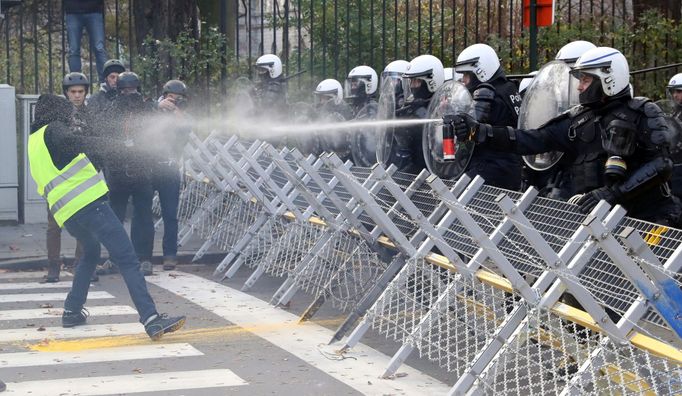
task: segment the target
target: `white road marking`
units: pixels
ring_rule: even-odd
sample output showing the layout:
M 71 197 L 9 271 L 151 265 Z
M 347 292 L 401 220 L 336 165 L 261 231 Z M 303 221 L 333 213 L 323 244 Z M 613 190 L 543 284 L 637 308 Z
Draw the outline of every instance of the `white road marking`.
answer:
M 65 299 L 68 293 L 40 293 L 18 294 L 12 294 L 0 295 L 0 303 L 15 302 L 42 301 L 61 301 Z M 114 296 L 104 291 L 94 291 L 88 293 L 88 300 L 114 298 Z
M 157 344 L 93 349 L 70 352 L 31 352 L 9 353 L 0 354 L 0 368 L 41 366 L 64 364 L 91 363 L 145 359 L 151 359 L 193 356 L 200 356 L 204 354 L 187 343 L 174 343 L 172 344 Z
M 10 310 L 0 311 L 0 320 L 26 320 L 46 318 L 61 317 L 64 309 L 60 307 L 58 308 L 28 309 L 18 310 Z M 101 316 L 122 315 L 137 314 L 136 310 L 129 306 L 117 305 L 115 306 L 97 306 L 87 307 L 90 316 Z
M 77 326 L 73 328 L 53 327 L 43 327 L 44 330 L 40 331 L 38 327 L 34 327 L 19 329 L 10 329 L 0 330 L 0 342 L 10 342 L 47 339 L 69 339 L 87 337 L 95 337 L 112 336 L 136 334 L 144 334 L 144 328 L 142 324 L 138 323 L 124 323 L 120 324 L 110 324 L 88 325 Z
M 21 272 L 9 271 L 7 272 L 0 272 L 0 280 L 11 279 L 42 279 L 46 275 L 46 271 L 37 271 Z M 65 277 L 72 276 L 72 273 L 65 271 L 61 271 L 60 277 Z
M 81 396 L 94 395 L 107 395 L 124 393 L 158 392 L 191 389 L 217 388 L 248 385 L 245 381 L 228 369 L 213 369 L 209 370 L 183 371 L 161 373 L 109 376 L 85 378 L 71 378 L 55 380 L 32 381 L 13 383 L 7 383 L 6 394 L 41 396 L 68 395 L 76 394 Z
M 9 290 L 45 289 L 56 288 L 64 288 L 69 289 L 73 283 L 70 281 L 59 281 L 61 282 L 51 283 L 28 282 L 18 283 L 0 283 L 0 291 Z
M 379 378 L 389 363 L 391 357 L 362 344 L 358 344 L 349 355 L 358 359 L 330 360 L 321 354 L 317 345 L 326 345 L 333 335 L 333 331 L 312 323 L 294 325 L 298 320 L 298 316 L 273 307 L 266 302 L 237 290 L 197 276 L 185 273 L 177 273 L 175 278 L 165 273 L 145 278 L 147 281 L 189 300 L 235 324 L 246 328 L 252 333 L 283 349 L 329 375 L 364 394 L 447 394 L 450 386 L 406 365 L 401 366 L 400 371 L 408 374 L 404 377 L 391 380 Z

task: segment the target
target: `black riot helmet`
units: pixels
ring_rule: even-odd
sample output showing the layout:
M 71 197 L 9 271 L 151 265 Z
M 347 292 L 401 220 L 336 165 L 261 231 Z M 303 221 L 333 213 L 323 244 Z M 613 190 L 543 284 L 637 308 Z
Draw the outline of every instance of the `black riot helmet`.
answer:
M 84 86 L 87 95 L 89 89 L 90 83 L 87 77 L 83 73 L 77 72 L 70 72 L 64 76 L 62 83 L 63 93 L 65 96 L 69 87 L 74 86 Z
M 136 73 L 132 72 L 122 72 L 118 77 L 117 88 L 119 92 L 126 88 L 136 88 L 139 92 L 140 85 L 140 81 L 139 77 Z
M 111 59 L 107 61 L 106 61 L 104 65 L 103 66 L 103 75 L 105 78 L 110 74 L 114 72 L 121 73 L 125 72 L 125 67 L 121 61 L 117 59 Z
M 188 89 L 185 83 L 179 80 L 170 80 L 165 83 L 162 90 L 162 94 L 165 95 L 169 93 L 173 93 L 179 95 L 187 97 L 188 95 Z

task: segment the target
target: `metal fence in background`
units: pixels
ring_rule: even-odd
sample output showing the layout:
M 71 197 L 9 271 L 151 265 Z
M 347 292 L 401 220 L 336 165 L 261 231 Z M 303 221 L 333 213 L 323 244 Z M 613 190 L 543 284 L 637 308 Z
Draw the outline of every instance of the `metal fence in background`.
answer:
M 220 64 L 209 65 L 191 77 L 191 85 L 208 87 L 218 78 L 225 87 L 238 76 L 250 76 L 252 63 L 262 53 L 276 53 L 284 60 L 286 76 L 302 70 L 308 71 L 289 88 L 306 92 L 323 78 L 343 79 L 351 68 L 365 63 L 379 70 L 394 59 L 410 59 L 422 53 L 430 53 L 439 57 L 446 66 L 452 66 L 459 51 L 475 42 L 487 42 L 496 48 L 508 73 L 528 73 L 528 31 L 523 26 L 522 0 L 408 0 L 242 0 L 221 2 L 217 29 L 228 39 Z M 631 61 L 633 70 L 678 61 L 682 47 L 673 26 L 656 25 L 658 19 L 639 15 L 636 26 L 631 0 L 557 0 L 555 25 L 540 29 L 538 55 L 541 63 L 552 58 L 561 46 L 571 40 L 584 39 L 621 49 Z M 34 93 L 59 90 L 59 81 L 67 69 L 65 29 L 61 0 L 25 1 L 20 5 L 7 9 L 0 26 L 0 75 L 6 83 L 16 86 L 19 93 Z M 136 71 L 138 51 L 135 38 L 133 0 L 106 0 L 106 45 L 110 56 L 121 58 Z M 649 86 L 657 86 L 676 70 L 661 71 L 635 77 L 635 88 L 647 94 Z M 85 40 L 82 50 L 88 74 L 94 75 L 94 59 Z M 224 91 L 216 90 L 213 95 L 222 95 Z
M 349 354 L 370 328 L 401 345 L 381 375 L 388 378 L 395 375 L 407 357 L 414 352 L 453 373 L 451 394 L 555 394 L 679 394 L 682 390 L 682 324 L 679 271 L 682 266 L 682 231 L 625 217 L 622 207 L 611 208 L 603 201 L 588 215 L 581 214 L 574 205 L 537 196 L 535 189 L 521 194 L 484 185 L 481 178 L 446 181 L 424 171 L 418 175 L 405 174 L 379 165 L 367 169 L 342 163 L 333 153 L 305 157 L 294 149 L 276 149 L 266 143 L 242 140 L 215 132 L 203 141 L 193 136 L 185 150 L 187 178 L 181 202 L 182 239 L 196 232 L 207 240 L 197 253 L 197 259 L 211 246 L 219 246 L 226 254 L 214 273 L 219 278 L 230 278 L 240 269 L 252 272 L 242 288 L 247 291 L 264 274 L 284 279 L 270 301 L 275 305 L 286 305 L 302 291 L 314 297 L 300 321 L 308 320 L 327 302 L 348 315 L 331 341 L 336 354 Z

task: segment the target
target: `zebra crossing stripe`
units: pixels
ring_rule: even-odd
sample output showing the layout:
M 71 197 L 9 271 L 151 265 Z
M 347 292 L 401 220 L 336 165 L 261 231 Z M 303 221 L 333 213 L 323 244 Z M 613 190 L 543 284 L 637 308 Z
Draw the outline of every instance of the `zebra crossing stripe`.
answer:
M 50 339 L 66 339 L 90 337 L 99 337 L 134 334 L 144 334 L 145 338 L 144 327 L 139 323 L 122 323 L 120 324 L 110 324 L 88 325 L 78 326 L 73 328 L 53 327 L 37 327 L 14 329 L 8 329 L 0 330 L 0 342 L 9 342 Z
M 247 385 L 248 383 L 228 369 L 212 369 L 208 370 L 182 371 L 160 373 L 78 378 L 70 378 L 54 380 L 45 380 L 7 383 L 6 395 L 14 395 L 51 396 L 63 394 L 77 394 L 82 396 L 119 394 L 123 391 L 127 394 L 147 392 L 157 392 L 194 389 L 219 388 Z
M 118 361 L 194 356 L 200 356 L 204 354 L 187 343 L 175 343 L 173 344 L 157 344 L 85 350 L 73 352 L 28 352 L 6 353 L 0 354 L 0 368 L 43 366 L 63 364 L 92 363 Z
M 62 308 L 46 308 L 42 309 L 34 309 L 8 310 L 0 311 L 0 318 L 3 320 L 26 320 L 61 317 L 63 310 Z M 133 308 L 129 306 L 119 305 L 113 306 L 90 306 L 87 308 L 91 317 L 98 316 L 127 315 L 134 315 L 138 312 Z
M 0 295 L 0 303 L 17 302 L 44 301 L 61 301 L 65 299 L 68 293 L 64 292 L 65 293 L 38 293 L 16 294 L 8 294 Z M 105 291 L 96 291 L 88 293 L 88 300 L 114 298 L 114 296 Z
M 20 290 L 39 289 L 43 289 L 64 288 L 69 289 L 73 283 L 70 281 L 59 281 L 61 282 L 51 283 L 28 282 L 16 283 L 0 283 L 0 291 L 11 290 Z

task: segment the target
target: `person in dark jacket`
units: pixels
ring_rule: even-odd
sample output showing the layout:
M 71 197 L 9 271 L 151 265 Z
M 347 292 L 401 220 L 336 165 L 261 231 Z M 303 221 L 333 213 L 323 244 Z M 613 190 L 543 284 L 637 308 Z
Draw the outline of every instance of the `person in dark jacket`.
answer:
M 141 263 L 142 272 L 146 275 L 151 275 L 153 268 L 151 262 L 153 251 L 153 221 L 152 212 L 153 190 L 151 182 L 152 165 L 155 157 L 148 155 L 134 155 L 138 152 L 132 149 L 130 155 L 109 157 L 105 162 L 104 173 L 110 189 L 110 195 L 111 207 L 122 222 L 125 220 L 128 201 L 132 197 L 133 213 L 130 236 Z M 143 97 L 139 91 L 140 83 L 139 77 L 133 72 L 120 73 L 117 85 L 119 93 L 114 100 L 108 123 L 104 124 L 104 136 L 121 141 L 126 147 L 131 147 L 142 142 L 144 130 L 144 122 L 151 114 L 153 110 L 153 105 L 144 101 Z
M 111 108 L 114 100 L 117 94 L 117 83 L 119 74 L 125 72 L 125 68 L 122 62 L 117 59 L 110 59 L 105 63 L 103 68 L 104 82 L 101 83 L 98 92 L 94 93 L 90 98 L 87 105 L 91 114 L 99 119 L 104 120 L 108 119 L 108 112 Z
M 163 94 L 158 103 L 158 108 L 167 122 L 168 127 L 164 126 L 163 139 L 159 139 L 162 149 L 162 154 L 158 156 L 153 166 L 152 175 L 152 183 L 154 190 L 158 192 L 164 229 L 162 245 L 163 253 L 163 270 L 174 270 L 177 263 L 178 223 L 177 215 L 181 183 L 181 177 L 179 165 L 183 149 L 188 140 L 191 130 L 189 120 L 189 116 L 186 112 L 188 97 L 188 88 L 181 80 L 170 80 L 163 87 Z
M 66 99 L 53 95 L 41 95 L 36 103 L 35 118 L 28 141 L 28 157 L 31 175 L 38 187 L 38 191 L 48 202 L 49 208 L 58 224 L 65 227 L 83 246 L 84 253 L 76 267 L 73 283 L 64 303 L 62 326 L 66 328 L 86 324 L 88 313 L 85 307 L 90 280 L 100 256 L 100 242 L 108 249 L 111 259 L 118 264 L 134 305 L 149 337 L 156 341 L 166 333 L 175 331 L 183 326 L 186 318 L 182 316 L 172 317 L 157 312 L 155 304 L 148 290 L 132 245 L 122 225 L 113 212 L 107 200 L 108 189 L 104 180 L 91 163 L 90 158 L 107 158 L 129 152 L 122 143 L 116 140 L 75 134 L 69 125 L 73 107 Z
M 104 64 L 108 57 L 105 49 L 104 14 L 104 0 L 64 0 L 63 4 L 69 49 L 69 54 L 68 59 L 70 72 L 82 72 L 81 51 L 81 42 L 83 30 L 85 28 L 89 37 L 90 47 L 95 50 L 96 65 L 99 81 L 103 82 L 104 77 L 103 72 Z

